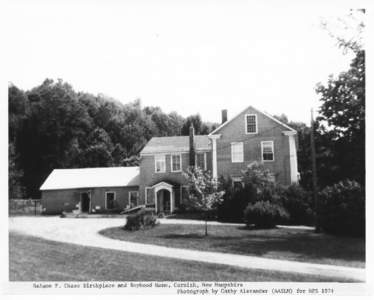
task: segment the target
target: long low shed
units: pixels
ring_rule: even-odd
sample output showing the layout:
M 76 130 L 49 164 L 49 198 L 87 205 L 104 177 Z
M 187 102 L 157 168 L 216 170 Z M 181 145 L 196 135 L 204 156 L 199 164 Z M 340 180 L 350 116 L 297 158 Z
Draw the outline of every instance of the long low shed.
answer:
M 91 213 L 113 213 L 121 211 L 126 208 L 130 208 L 138 205 L 139 197 L 139 167 L 111 167 L 107 168 L 92 168 L 70 169 L 54 169 L 40 188 L 42 195 L 41 203 L 43 214 L 60 214 L 64 212 Z

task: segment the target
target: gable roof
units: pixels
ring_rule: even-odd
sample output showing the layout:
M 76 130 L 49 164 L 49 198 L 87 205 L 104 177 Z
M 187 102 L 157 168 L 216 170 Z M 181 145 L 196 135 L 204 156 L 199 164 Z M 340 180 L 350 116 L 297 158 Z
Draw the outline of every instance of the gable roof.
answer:
M 40 190 L 51 190 L 66 189 L 83 188 L 106 187 L 139 186 L 139 167 L 106 167 L 104 168 L 91 168 L 69 169 L 54 169 L 44 182 L 40 188 Z
M 170 137 L 153 137 L 145 146 L 140 153 L 140 155 L 151 154 L 163 153 L 176 152 L 189 152 L 189 136 L 172 136 Z M 210 147 L 208 135 L 194 135 L 195 146 L 195 150 L 199 151 L 206 150 L 210 150 Z
M 209 135 L 211 135 L 215 134 L 221 129 L 234 120 L 249 109 L 251 109 L 257 111 L 257 112 L 262 114 L 268 118 L 279 124 L 281 126 L 287 131 L 291 131 L 296 133 L 296 130 L 292 128 L 265 112 L 261 111 L 257 109 L 252 106 L 249 106 L 246 108 L 234 117 L 222 124 L 210 133 Z

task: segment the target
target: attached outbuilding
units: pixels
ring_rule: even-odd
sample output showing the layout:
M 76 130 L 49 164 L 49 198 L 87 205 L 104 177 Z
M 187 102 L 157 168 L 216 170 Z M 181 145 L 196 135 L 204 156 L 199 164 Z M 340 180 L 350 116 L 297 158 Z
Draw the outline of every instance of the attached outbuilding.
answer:
M 48 214 L 59 214 L 63 212 L 92 213 L 115 213 L 127 208 L 138 206 L 139 196 L 139 167 L 108 167 L 104 168 L 57 169 L 52 171 L 40 188 L 42 195 L 41 201 L 43 213 Z

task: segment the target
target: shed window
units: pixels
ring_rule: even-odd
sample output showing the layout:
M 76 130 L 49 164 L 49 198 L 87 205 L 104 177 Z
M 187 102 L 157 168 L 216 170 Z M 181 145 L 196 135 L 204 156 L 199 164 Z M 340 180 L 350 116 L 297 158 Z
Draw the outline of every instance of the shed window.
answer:
M 164 173 L 166 170 L 166 162 L 165 155 L 157 155 L 159 156 L 155 156 L 155 172 L 158 173 Z
M 264 141 L 262 142 L 261 142 L 262 160 L 265 161 L 274 161 L 274 145 L 273 141 Z
M 231 143 L 231 155 L 232 161 L 233 163 L 238 162 L 243 162 L 244 158 L 243 151 L 243 142 L 234 142 L 236 143 Z
M 245 115 L 246 133 L 248 134 L 253 133 L 257 133 L 257 115 L 253 114 L 249 114 Z
M 139 193 L 138 191 L 130 191 L 129 194 L 129 206 L 130 208 L 135 207 L 138 205 Z
M 177 155 L 171 155 L 171 171 L 173 172 L 177 172 L 181 171 L 182 168 L 181 163 L 181 155 L 179 154 L 175 154 Z
M 114 192 L 107 192 L 105 193 L 106 203 L 106 208 L 109 209 L 113 209 L 114 207 L 114 203 L 116 199 L 115 200 L 116 196 L 116 193 Z

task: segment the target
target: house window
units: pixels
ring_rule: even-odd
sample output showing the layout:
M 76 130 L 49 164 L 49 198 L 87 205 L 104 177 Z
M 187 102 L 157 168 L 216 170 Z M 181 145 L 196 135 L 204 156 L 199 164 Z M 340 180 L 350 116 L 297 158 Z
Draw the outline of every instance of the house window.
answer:
M 162 173 L 166 171 L 166 164 L 165 155 L 157 155 L 159 156 L 155 156 L 155 172 L 158 173 Z
M 138 205 L 139 193 L 138 191 L 129 191 L 129 206 L 130 208 L 135 207 Z
M 145 190 L 145 201 L 147 205 L 149 204 L 154 205 L 154 195 L 153 197 L 154 193 L 152 192 L 154 192 L 151 187 L 146 187 Z
M 257 132 L 257 115 L 253 114 L 247 114 L 245 115 L 245 119 L 246 133 L 249 134 L 256 134 Z
M 243 142 L 234 142 L 236 143 L 231 143 L 231 155 L 232 161 L 233 163 L 238 162 L 243 162 Z
M 176 155 L 172 154 L 171 157 L 171 171 L 174 172 L 180 172 L 182 169 L 181 163 L 182 165 L 181 159 L 181 155 L 179 154 Z
M 116 193 L 114 192 L 107 192 L 106 191 L 105 196 L 106 209 L 113 209 L 114 207 L 114 203 L 116 199 Z
M 195 156 L 195 158 L 196 166 L 202 169 L 203 170 L 207 170 L 207 153 L 205 152 L 203 153 L 197 153 Z
M 261 145 L 262 159 L 264 161 L 274 161 L 274 145 L 273 141 L 263 141 L 262 143 L 261 141 Z

